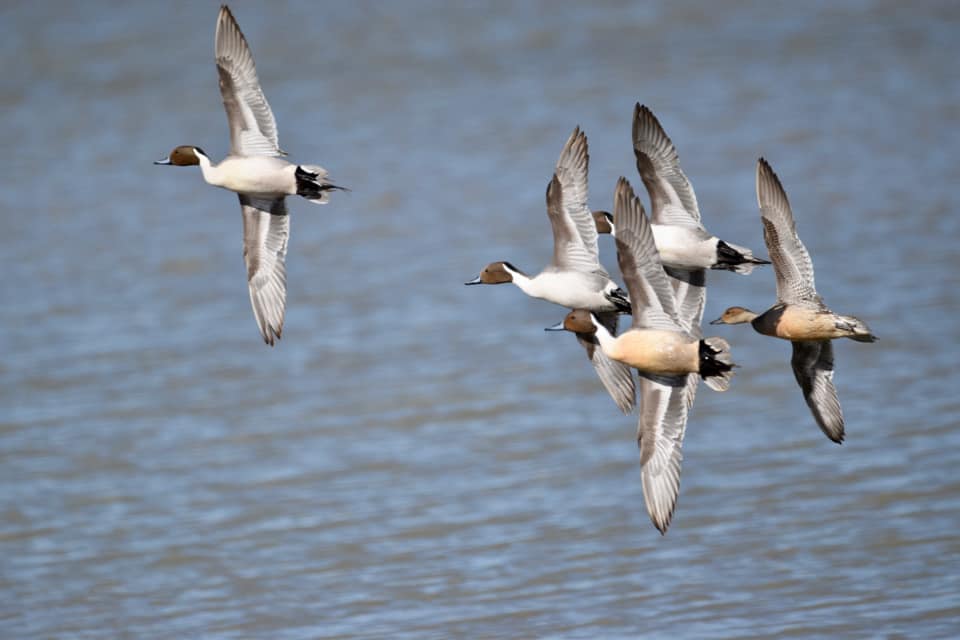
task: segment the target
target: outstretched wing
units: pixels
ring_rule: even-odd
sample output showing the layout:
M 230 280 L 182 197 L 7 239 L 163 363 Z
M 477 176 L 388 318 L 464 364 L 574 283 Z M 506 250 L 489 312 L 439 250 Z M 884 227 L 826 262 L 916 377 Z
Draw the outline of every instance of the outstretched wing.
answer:
M 560 269 L 566 269 L 583 272 L 592 272 L 601 269 L 595 255 L 592 255 L 583 243 L 576 225 L 566 211 L 565 194 L 558 176 L 554 174 L 548 186 L 546 194 L 547 211 L 553 232 L 554 244 L 554 252 L 551 266 Z
M 844 436 L 844 421 L 836 389 L 833 383 L 833 372 L 834 366 L 832 343 L 829 339 L 821 341 L 794 341 L 791 363 L 795 377 L 803 393 L 804 398 L 818 425 L 828 438 L 837 443 L 842 443 Z
M 785 192 L 776 174 L 764 159 L 760 158 L 758 162 L 756 181 L 757 194 L 764 231 L 764 237 L 774 269 L 776 277 L 778 299 L 782 302 L 789 303 L 818 300 L 814 280 L 814 271 L 811 259 L 796 230 L 794 218 Z
M 651 200 L 651 219 L 654 224 L 672 225 L 702 228 L 696 196 L 690 183 L 680 167 L 677 151 L 657 119 L 647 107 L 637 103 L 634 110 L 633 127 L 633 143 L 637 167 Z
M 655 375 L 639 372 L 639 379 L 641 410 L 637 434 L 641 460 L 641 474 L 644 497 L 648 512 L 654 524 L 664 534 L 670 523 L 678 498 L 682 458 L 682 447 L 689 408 L 692 402 L 697 382 L 695 374 L 672 376 Z
M 608 357 L 601 348 L 595 334 L 576 333 L 578 342 L 583 346 L 602 384 L 621 411 L 626 414 L 631 412 L 635 403 L 635 385 L 631 370 L 629 366 Z M 614 337 L 617 333 L 618 315 L 617 311 L 594 313 L 597 318 Z
M 562 188 L 563 209 L 576 228 L 582 243 L 595 262 L 599 263 L 598 244 L 598 234 L 592 212 L 588 205 L 588 181 L 589 155 L 586 135 L 577 127 L 568 139 L 558 159 L 556 166 L 556 174 Z
M 285 311 L 286 286 L 285 273 L 285 258 L 289 234 L 289 219 L 283 198 L 273 200 L 252 198 L 239 193 L 243 218 L 243 252 L 246 265 L 250 298 L 257 324 L 266 343 L 272 346 L 281 336 Z
M 681 328 L 677 315 L 673 290 L 662 267 L 651 229 L 641 202 L 635 195 L 628 181 L 622 177 L 618 180 L 615 195 L 615 224 L 617 229 L 616 242 L 619 266 L 631 300 L 634 327 L 655 329 L 676 330 Z
M 279 156 L 285 154 L 279 148 L 276 122 L 271 109 L 260 87 L 252 55 L 245 39 L 228 7 L 222 5 L 217 21 L 215 41 L 215 57 L 219 78 L 219 84 L 229 124 L 231 140 L 231 154 L 248 156 L 253 155 Z

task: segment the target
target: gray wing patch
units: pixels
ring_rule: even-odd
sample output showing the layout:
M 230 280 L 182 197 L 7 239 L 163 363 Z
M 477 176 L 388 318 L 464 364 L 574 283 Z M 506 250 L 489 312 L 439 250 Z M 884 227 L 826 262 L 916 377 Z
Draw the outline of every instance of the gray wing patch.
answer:
M 633 144 L 638 170 L 651 198 L 651 220 L 656 224 L 687 226 L 702 228 L 697 200 L 692 186 L 680 167 L 678 155 L 674 145 L 653 113 L 646 107 L 639 104 L 635 105 L 633 123 Z
M 677 376 L 653 375 L 639 372 L 639 381 L 641 410 L 638 426 L 638 443 L 640 450 L 642 486 L 647 509 L 653 523 L 664 534 L 671 521 L 679 493 L 683 442 L 689 409 L 692 399 L 688 378 L 694 378 L 693 389 L 696 389 L 696 376 L 692 374 Z
M 286 287 L 285 260 L 289 235 L 289 216 L 286 209 L 284 199 L 255 199 L 240 193 L 243 221 L 243 253 L 246 266 L 250 298 L 256 321 L 265 342 L 271 345 L 281 337 L 285 312 Z
M 706 299 L 706 273 L 705 269 L 689 270 L 676 269 L 664 266 L 665 271 L 674 290 L 678 319 L 681 326 L 691 337 L 699 339 L 703 337 L 701 326 Z
M 563 210 L 575 226 L 583 246 L 595 261 L 599 262 L 598 245 L 598 236 L 594 219 L 588 204 L 588 183 L 589 155 L 586 135 L 577 127 L 566 142 L 556 165 L 556 174 L 562 187 Z
M 828 438 L 838 444 L 844 440 L 844 421 L 836 389 L 833 382 L 834 360 L 831 340 L 813 342 L 792 341 L 793 351 L 791 363 L 796 380 L 801 388 L 805 400 L 817 424 Z
M 279 147 L 275 118 L 259 83 L 252 55 L 246 41 L 228 7 L 222 6 L 218 17 L 215 41 L 215 59 L 218 71 L 220 89 L 229 124 L 231 137 L 231 153 L 237 155 L 258 155 L 279 156 L 285 154 Z
M 563 188 L 558 177 L 555 173 L 548 186 L 546 194 L 547 212 L 552 228 L 554 243 L 554 252 L 551 266 L 559 269 L 586 272 L 591 272 L 600 268 L 595 255 L 591 255 L 583 243 L 576 226 L 567 213 L 565 209 Z
M 796 303 L 818 299 L 815 288 L 813 265 L 808 252 L 797 234 L 793 215 L 786 195 L 778 178 L 763 158 L 758 161 L 756 181 L 757 193 L 764 233 L 764 237 L 776 277 L 778 299 L 783 302 Z
M 626 414 L 632 411 L 635 402 L 636 390 L 631 370 L 629 366 L 608 357 L 602 350 L 594 334 L 588 334 L 576 333 L 578 342 L 583 346 L 602 384 L 621 411 Z M 617 335 L 618 317 L 618 312 L 606 312 L 594 314 L 613 336 Z
M 642 205 L 626 179 L 619 178 L 615 195 L 615 223 L 617 230 L 616 242 L 619 266 L 633 306 L 633 326 L 639 328 L 678 330 L 681 326 L 676 313 L 674 292 L 662 267 L 651 229 Z

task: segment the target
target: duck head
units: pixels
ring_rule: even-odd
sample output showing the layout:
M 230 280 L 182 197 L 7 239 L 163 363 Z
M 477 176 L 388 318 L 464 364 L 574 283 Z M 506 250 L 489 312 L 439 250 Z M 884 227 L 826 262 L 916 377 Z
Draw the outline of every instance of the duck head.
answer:
M 556 325 L 546 328 L 545 331 L 560 331 L 564 330 L 579 334 L 592 334 L 596 332 L 597 326 L 592 314 L 589 310 L 577 309 L 568 313 L 564 320 Z
M 196 165 L 200 164 L 200 156 L 207 157 L 205 153 L 198 147 L 187 145 L 181 145 L 173 149 L 167 158 L 153 162 L 156 165 L 164 165 L 187 166 Z
M 503 261 L 499 261 L 488 264 L 475 279 L 465 283 L 466 285 L 487 284 L 496 284 L 512 282 L 514 273 L 522 273 L 508 262 Z
M 726 309 L 720 317 L 710 322 L 711 325 L 724 324 L 735 324 L 748 323 L 758 316 L 756 313 L 744 307 L 738 306 L 733 306 Z
M 606 211 L 600 210 L 594 210 L 592 213 L 595 223 L 597 232 L 600 234 L 608 234 L 615 237 L 615 232 L 614 219 L 612 214 Z

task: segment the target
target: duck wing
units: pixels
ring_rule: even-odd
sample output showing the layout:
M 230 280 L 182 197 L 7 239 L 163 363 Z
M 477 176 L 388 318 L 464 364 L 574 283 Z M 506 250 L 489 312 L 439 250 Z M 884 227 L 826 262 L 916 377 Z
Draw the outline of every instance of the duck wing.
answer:
M 805 400 L 821 430 L 833 442 L 842 443 L 844 436 L 844 421 L 836 389 L 833 382 L 834 360 L 831 340 L 821 341 L 794 341 L 791 363 L 796 380 L 801 388 Z
M 598 265 L 599 264 L 598 235 L 592 212 L 588 205 L 588 176 L 589 160 L 587 136 L 577 127 L 568 139 L 558 159 L 556 166 L 556 175 L 561 184 L 563 208 L 565 214 L 573 223 L 584 247 Z
M 813 265 L 808 252 L 798 236 L 792 211 L 785 192 L 776 174 L 764 159 L 760 158 L 757 165 L 756 186 L 765 240 L 775 273 L 778 300 L 790 304 L 819 300 L 815 289 Z
M 568 214 L 566 207 L 566 194 L 558 176 L 554 174 L 548 186 L 546 194 L 547 211 L 553 232 L 554 246 L 553 259 L 549 268 L 560 270 L 571 270 L 585 273 L 600 272 L 605 276 L 609 277 L 599 264 L 595 255 L 584 245 L 577 226 Z
M 637 168 L 651 199 L 651 220 L 655 224 L 683 226 L 703 229 L 696 197 L 692 186 L 680 167 L 677 151 L 657 119 L 647 107 L 636 103 L 634 113 L 632 135 Z
M 218 16 L 215 39 L 215 59 L 219 77 L 219 85 L 230 129 L 231 145 L 231 154 L 245 156 L 256 155 L 279 156 L 286 154 L 279 148 L 276 123 L 273 113 L 259 84 L 253 58 L 244 36 L 227 6 L 222 6 Z
M 289 234 L 289 218 L 283 197 L 274 200 L 253 198 L 239 193 L 243 218 L 243 254 L 246 265 L 250 299 L 257 324 L 266 343 L 272 346 L 281 336 L 285 311 L 286 288 L 285 259 Z
M 682 458 L 682 448 L 689 408 L 692 403 L 697 384 L 697 377 L 694 373 L 675 376 L 656 375 L 639 372 L 639 381 L 641 409 L 637 435 L 640 452 L 642 488 L 647 509 L 653 523 L 661 533 L 665 533 L 671 521 L 678 497 Z
M 601 348 L 595 334 L 576 333 L 577 340 L 584 348 L 602 384 L 621 411 L 626 414 L 630 413 L 634 407 L 636 394 L 634 380 L 629 366 L 608 357 Z M 612 311 L 593 314 L 613 336 L 617 336 L 618 312 Z
M 615 194 L 615 224 L 617 229 L 616 242 L 619 266 L 631 300 L 633 320 L 633 327 L 654 329 L 677 330 L 681 327 L 677 314 L 674 291 L 662 266 L 654 241 L 650 224 L 640 201 L 634 194 L 632 187 L 622 176 L 618 181 Z
M 704 269 L 689 270 L 679 269 L 663 266 L 664 270 L 674 291 L 675 303 L 679 322 L 682 329 L 692 337 L 699 339 L 703 337 L 701 326 L 706 298 L 706 273 Z

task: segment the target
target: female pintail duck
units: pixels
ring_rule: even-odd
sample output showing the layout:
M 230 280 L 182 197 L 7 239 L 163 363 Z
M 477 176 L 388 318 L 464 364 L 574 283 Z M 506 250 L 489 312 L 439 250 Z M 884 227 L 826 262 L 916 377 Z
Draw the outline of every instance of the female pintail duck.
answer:
M 529 295 L 571 308 L 583 307 L 593 310 L 611 333 L 616 334 L 619 313 L 629 311 L 629 302 L 625 292 L 616 285 L 599 262 L 596 230 L 587 204 L 589 155 L 586 135 L 577 127 L 569 137 L 557 161 L 555 173 L 546 192 L 547 210 L 554 236 L 554 260 L 539 274 L 531 278 L 508 262 L 498 262 L 488 265 L 477 278 L 465 284 L 494 284 L 512 282 Z M 621 410 L 626 413 L 631 412 L 635 399 L 635 386 L 629 367 L 611 360 L 599 349 L 591 336 L 578 336 L 602 383 Z
M 289 233 L 289 219 L 285 203 L 285 196 L 298 195 L 318 204 L 327 203 L 329 190 L 342 189 L 327 181 L 327 171 L 320 166 L 293 164 L 281 158 L 285 153 L 279 148 L 276 123 L 270 107 L 260 87 L 251 53 L 245 39 L 228 7 L 223 5 L 218 15 L 215 39 L 215 55 L 221 93 L 230 127 L 231 148 L 227 158 L 215 165 L 199 147 L 187 145 L 176 147 L 167 158 L 154 164 L 185 166 L 199 165 L 205 182 L 238 193 L 243 216 L 244 236 L 244 258 L 246 263 L 250 297 L 257 324 L 266 343 L 272 346 L 281 336 L 284 318 L 286 293 L 285 258 Z
M 594 315 L 585 310 L 573 310 L 562 323 L 553 328 L 594 335 L 604 353 L 613 359 L 638 369 L 642 410 L 638 426 L 638 439 L 641 452 L 642 482 L 647 509 L 655 526 L 664 534 L 669 526 L 678 496 L 683 438 L 689 409 L 693 403 L 699 376 L 714 390 L 723 391 L 729 387 L 734 367 L 727 342 L 721 338 L 703 338 L 700 327 L 705 297 L 705 273 L 702 269 L 684 272 L 686 279 L 669 278 L 661 265 L 649 222 L 642 205 L 625 178 L 619 178 L 615 195 L 615 219 L 619 232 L 616 238 L 619 265 L 632 301 L 633 325 L 618 337 L 612 336 Z
M 749 274 L 755 266 L 770 262 L 755 257 L 750 249 L 724 241 L 708 232 L 702 225 L 696 197 L 692 186 L 680 167 L 677 151 L 655 116 L 648 108 L 637 103 L 634 110 L 632 135 L 637 167 L 651 201 L 651 220 L 654 239 L 663 265 L 681 269 L 694 269 L 705 268 L 734 271 L 743 274 Z M 616 231 L 612 216 L 606 211 L 594 211 L 593 216 L 599 232 L 615 235 Z
M 807 404 L 820 428 L 833 442 L 842 443 L 844 436 L 844 422 L 833 379 L 834 360 L 831 339 L 847 337 L 859 342 L 873 342 L 877 339 L 864 322 L 855 317 L 838 315 L 827 307 L 815 290 L 813 265 L 809 255 L 796 230 L 794 218 L 785 192 L 777 176 L 762 157 L 757 166 L 756 187 L 766 245 L 773 262 L 777 289 L 777 303 L 763 314 L 758 314 L 742 307 L 731 307 L 710 324 L 737 324 L 749 322 L 757 332 L 769 336 L 790 340 L 793 346 L 792 367 Z

